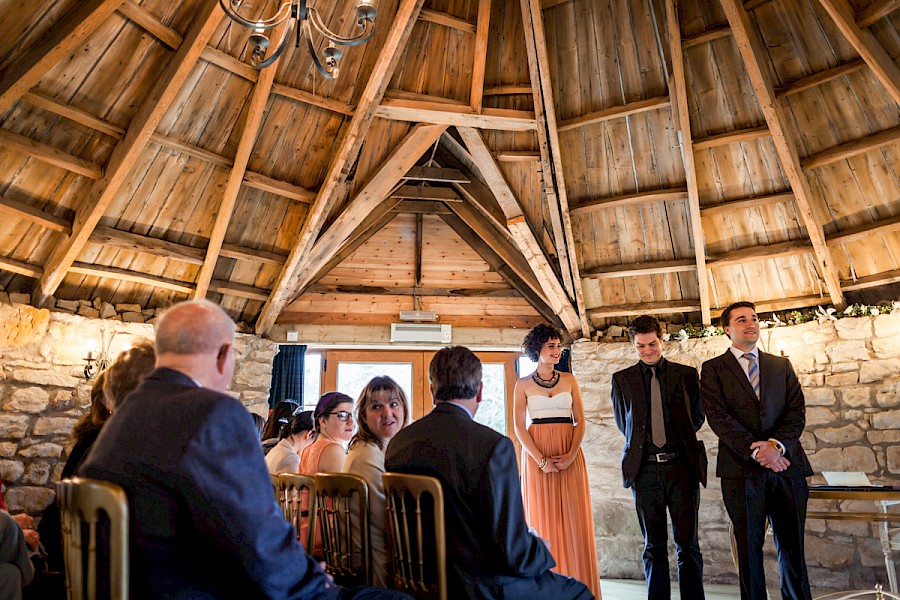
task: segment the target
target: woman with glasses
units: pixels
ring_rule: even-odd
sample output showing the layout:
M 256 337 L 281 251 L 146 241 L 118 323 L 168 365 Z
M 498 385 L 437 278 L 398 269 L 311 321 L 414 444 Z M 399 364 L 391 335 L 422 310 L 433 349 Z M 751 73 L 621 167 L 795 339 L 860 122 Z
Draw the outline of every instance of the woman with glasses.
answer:
M 385 539 L 386 516 L 384 488 L 381 475 L 385 472 L 384 453 L 388 443 L 399 431 L 409 423 L 409 406 L 405 393 L 394 380 L 386 376 L 380 376 L 372 379 L 363 390 L 358 401 L 356 416 L 360 428 L 350 441 L 349 451 L 343 466 L 343 471 L 360 476 L 367 481 L 369 493 L 369 513 L 371 558 L 374 586 L 387 587 L 387 569 L 388 557 Z

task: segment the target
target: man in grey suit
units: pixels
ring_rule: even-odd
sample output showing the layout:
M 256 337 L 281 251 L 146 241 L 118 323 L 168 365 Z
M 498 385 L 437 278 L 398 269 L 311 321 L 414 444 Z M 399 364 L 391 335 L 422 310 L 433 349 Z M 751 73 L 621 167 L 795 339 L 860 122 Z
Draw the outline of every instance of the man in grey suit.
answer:
M 594 597 L 583 583 L 550 571 L 555 562 L 545 544 L 528 530 L 525 519 L 514 446 L 508 438 L 472 420 L 482 399 L 481 362 L 468 348 L 457 346 L 442 349 L 434 357 L 429 368 L 429 379 L 435 407 L 430 414 L 400 431 L 391 441 L 386 452 L 385 470 L 435 477 L 440 480 L 445 498 L 445 526 L 447 533 L 448 594 L 453 599 L 515 599 L 550 598 L 557 600 L 586 600 Z
M 701 398 L 710 426 L 719 437 L 717 474 L 720 478 L 724 503 L 732 523 L 737 544 L 741 595 L 742 600 L 763 600 L 767 598 L 763 560 L 766 520 L 771 523 L 776 542 L 783 599 L 811 600 L 804 550 L 804 537 L 808 492 L 806 477 L 812 475 L 811 467 L 799 440 L 805 426 L 805 403 L 800 384 L 788 359 L 761 352 L 756 346 L 760 329 L 755 306 L 750 302 L 736 302 L 722 313 L 721 324 L 733 344 L 725 353 L 704 363 L 701 376 Z

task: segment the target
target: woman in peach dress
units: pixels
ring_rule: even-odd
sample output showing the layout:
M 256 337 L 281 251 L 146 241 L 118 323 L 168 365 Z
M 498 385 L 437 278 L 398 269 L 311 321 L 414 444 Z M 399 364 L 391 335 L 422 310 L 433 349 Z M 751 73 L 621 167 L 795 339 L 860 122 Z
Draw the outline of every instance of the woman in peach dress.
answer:
M 597 599 L 601 598 L 593 518 L 585 460 L 580 447 L 585 431 L 583 404 L 577 382 L 572 374 L 559 372 L 555 368 L 561 357 L 561 333 L 551 326 L 540 323 L 529 332 L 523 344 L 526 354 L 539 364 L 535 372 L 518 380 L 515 391 L 515 432 L 522 446 L 522 487 L 526 520 L 549 545 L 550 550 L 557 563 L 556 571 L 585 583 Z M 526 416 L 530 418 L 531 424 L 526 427 Z

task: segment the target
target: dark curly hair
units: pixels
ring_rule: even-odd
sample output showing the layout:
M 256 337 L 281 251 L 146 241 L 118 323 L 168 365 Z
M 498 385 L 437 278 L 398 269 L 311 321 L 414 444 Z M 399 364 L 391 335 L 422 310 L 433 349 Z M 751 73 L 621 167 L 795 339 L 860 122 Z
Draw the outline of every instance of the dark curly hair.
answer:
M 537 325 L 530 330 L 524 339 L 522 347 L 529 359 L 535 362 L 538 361 L 542 347 L 548 341 L 554 339 L 562 340 L 562 334 L 557 328 L 547 324 L 541 324 Z

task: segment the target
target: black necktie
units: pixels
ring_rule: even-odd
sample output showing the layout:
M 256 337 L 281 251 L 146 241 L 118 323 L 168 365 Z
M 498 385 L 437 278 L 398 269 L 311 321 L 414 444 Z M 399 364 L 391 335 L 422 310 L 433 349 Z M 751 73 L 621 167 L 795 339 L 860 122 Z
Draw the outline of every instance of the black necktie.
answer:
M 651 370 L 650 392 L 651 400 L 651 424 L 652 442 L 656 447 L 661 448 L 665 446 L 666 442 L 666 435 L 662 401 L 662 397 L 660 385 L 657 376 L 657 367 L 652 365 Z

